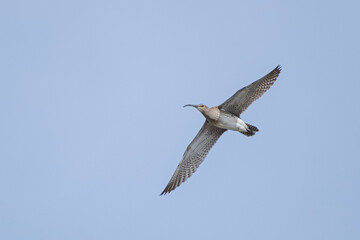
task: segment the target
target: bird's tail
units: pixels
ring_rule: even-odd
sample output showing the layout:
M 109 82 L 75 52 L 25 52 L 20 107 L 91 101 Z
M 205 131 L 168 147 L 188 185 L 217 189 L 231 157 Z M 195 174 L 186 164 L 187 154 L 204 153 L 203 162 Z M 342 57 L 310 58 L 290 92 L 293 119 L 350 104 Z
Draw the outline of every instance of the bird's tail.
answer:
M 257 132 L 259 131 L 257 127 L 250 124 L 246 123 L 247 127 L 247 132 L 240 132 L 247 136 L 252 136 Z

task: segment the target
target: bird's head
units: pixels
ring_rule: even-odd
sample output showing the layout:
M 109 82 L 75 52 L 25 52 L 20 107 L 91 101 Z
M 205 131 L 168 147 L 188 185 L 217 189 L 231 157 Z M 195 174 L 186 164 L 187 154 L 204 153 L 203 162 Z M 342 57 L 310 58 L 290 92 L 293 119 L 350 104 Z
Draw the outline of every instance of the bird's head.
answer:
M 183 106 L 185 107 L 189 106 L 197 108 L 201 113 L 202 113 L 209 108 L 207 106 L 203 104 L 195 105 L 190 104 L 186 104 L 186 105 Z

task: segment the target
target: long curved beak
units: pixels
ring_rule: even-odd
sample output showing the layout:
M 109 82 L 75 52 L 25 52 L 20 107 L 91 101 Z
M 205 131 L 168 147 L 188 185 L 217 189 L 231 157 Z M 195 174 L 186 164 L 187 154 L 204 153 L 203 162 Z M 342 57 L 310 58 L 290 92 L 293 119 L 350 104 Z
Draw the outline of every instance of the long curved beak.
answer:
M 187 104 L 182 107 L 185 107 L 189 106 L 197 108 L 198 106 L 197 105 Z

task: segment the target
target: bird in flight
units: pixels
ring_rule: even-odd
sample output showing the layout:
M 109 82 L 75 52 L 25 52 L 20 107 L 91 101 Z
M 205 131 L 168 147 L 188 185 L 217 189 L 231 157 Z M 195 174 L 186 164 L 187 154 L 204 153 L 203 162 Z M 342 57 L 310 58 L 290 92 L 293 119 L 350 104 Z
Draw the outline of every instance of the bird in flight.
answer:
M 201 129 L 187 148 L 182 158 L 169 182 L 161 194 L 162 195 L 170 192 L 187 180 L 196 170 L 205 158 L 209 151 L 223 133 L 228 130 L 237 131 L 247 136 L 252 136 L 259 131 L 257 127 L 244 122 L 240 117 L 240 114 L 246 110 L 248 106 L 263 95 L 275 82 L 281 70 L 281 66 L 279 64 L 277 67 L 265 76 L 238 91 L 221 105 L 210 108 L 202 104 L 196 105 L 188 104 L 183 107 L 190 106 L 195 108 L 203 114 L 206 119 Z

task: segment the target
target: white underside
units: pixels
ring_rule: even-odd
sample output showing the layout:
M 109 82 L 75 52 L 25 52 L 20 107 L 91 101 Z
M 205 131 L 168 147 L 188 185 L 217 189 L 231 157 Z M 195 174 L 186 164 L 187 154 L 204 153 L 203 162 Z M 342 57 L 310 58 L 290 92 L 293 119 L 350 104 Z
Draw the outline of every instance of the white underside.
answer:
M 243 121 L 239 118 L 238 117 L 236 124 L 236 125 L 238 129 L 238 131 L 243 132 L 247 132 L 248 127 L 247 126 L 244 121 Z
M 239 118 L 234 118 L 232 119 L 223 119 L 223 121 L 219 120 L 216 124 L 217 127 L 230 130 L 243 132 L 247 132 L 248 127 L 247 126 L 244 121 Z

